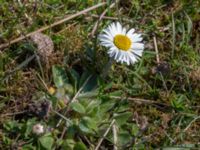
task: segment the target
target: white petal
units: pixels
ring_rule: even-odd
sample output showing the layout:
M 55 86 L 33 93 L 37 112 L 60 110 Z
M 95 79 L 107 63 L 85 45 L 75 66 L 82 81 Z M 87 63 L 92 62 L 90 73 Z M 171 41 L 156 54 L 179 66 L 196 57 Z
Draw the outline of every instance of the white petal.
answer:
M 121 62 L 121 63 L 125 62 L 125 63 L 129 64 L 129 58 L 128 60 L 127 51 L 126 53 L 125 51 L 124 56 Z
M 124 62 L 124 58 L 125 56 L 126 55 L 122 54 L 119 59 L 119 62 L 122 63 Z
M 135 31 L 135 29 L 133 28 L 129 30 L 126 35 L 129 36 L 131 36 Z
M 127 35 L 130 39 L 131 37 L 132 42 L 140 42 L 144 39 L 141 37 L 141 34 L 133 34 L 131 35 Z
M 99 39 L 100 41 L 100 43 L 114 43 L 108 39 L 104 38 Z
M 114 47 L 111 47 L 108 51 L 107 53 L 110 54 L 115 52 L 116 51 L 118 50 Z
M 117 24 L 113 22 L 110 26 L 112 29 L 117 27 L 114 25 Z
M 117 33 L 115 32 L 117 32 L 116 29 L 115 23 L 113 23 L 106 28 L 108 29 L 105 29 L 108 33 L 112 35 L 113 38 Z
M 133 42 L 139 42 L 143 40 L 141 39 L 143 39 L 141 34 L 133 34 Z
M 129 56 L 128 58 L 126 54 L 127 59 L 126 60 L 127 65 L 130 65 L 130 59 Z
M 116 55 L 117 55 L 119 50 L 115 49 L 117 50 L 113 51 L 114 52 L 110 54 L 110 57 L 113 57 L 115 60 Z
M 135 43 L 133 42 L 131 47 L 133 50 L 140 49 L 140 50 L 144 49 L 144 44 L 142 43 Z
M 101 42 L 100 44 L 106 47 L 113 47 L 114 46 L 112 42 Z
M 122 62 L 127 62 L 127 58 L 125 54 L 122 60 Z
M 133 54 L 130 52 L 129 53 L 129 57 L 131 64 L 135 64 L 133 63 L 137 62 L 137 57 Z
M 109 29 L 109 28 L 105 29 L 104 28 L 103 32 L 113 38 L 114 37 L 112 33 Z
M 112 59 L 114 57 L 116 52 L 112 52 L 114 53 L 110 53 L 109 55 Z
M 120 34 L 126 35 L 126 28 L 122 28 L 122 33 Z
M 115 36 L 118 32 L 115 24 L 116 23 L 112 23 L 110 26 L 110 31 L 112 31 Z
M 143 50 L 133 50 L 133 53 L 141 57 L 143 52 Z
M 136 58 L 134 59 L 139 59 L 140 56 L 136 54 L 134 50 L 132 50 L 131 52 L 130 50 L 131 56 L 132 57 Z
M 121 54 L 119 58 L 119 62 L 123 63 L 124 55 L 126 54 L 122 51 L 121 50 Z
M 119 61 L 118 60 L 121 54 L 121 52 L 122 51 L 118 50 L 115 56 L 115 60 Z
M 110 36 L 105 34 L 101 34 L 100 36 L 99 34 L 99 40 L 102 41 L 111 41 L 112 43 L 113 38 Z
M 116 28 L 119 34 L 123 33 L 122 32 L 122 26 L 118 21 L 116 24 Z

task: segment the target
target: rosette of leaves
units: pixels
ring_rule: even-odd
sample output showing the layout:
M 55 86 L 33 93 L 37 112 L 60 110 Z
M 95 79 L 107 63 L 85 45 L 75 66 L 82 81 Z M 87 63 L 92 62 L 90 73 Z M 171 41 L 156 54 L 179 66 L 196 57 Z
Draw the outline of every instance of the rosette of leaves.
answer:
M 68 112 L 63 114 L 71 121 L 71 124 L 65 124 L 66 122 L 64 120 L 62 125 L 66 128 L 67 126 L 67 133 L 62 140 L 61 145 L 63 149 L 67 149 L 72 150 L 78 148 L 86 149 L 90 148 L 94 148 L 109 126 L 113 119 L 115 119 L 115 123 L 117 130 L 117 137 L 118 141 L 117 146 L 122 148 L 125 145 L 131 143 L 134 136 L 136 136 L 139 129 L 135 123 L 131 122 L 132 112 L 130 112 L 130 105 L 126 99 L 118 100 L 112 98 L 112 96 L 121 96 L 122 92 L 121 90 L 113 91 L 112 87 L 112 83 L 105 86 L 98 74 L 93 74 L 86 70 L 81 74 L 74 69 L 67 69 L 61 66 L 53 66 L 53 77 L 54 83 L 57 89 L 57 92 L 62 91 L 61 97 L 68 97 L 68 101 L 63 105 L 62 109 L 65 110 L 69 110 Z M 114 140 L 112 131 L 110 131 L 104 140 L 106 141 L 102 144 L 102 148 L 107 146 L 113 145 Z M 60 102 L 57 101 L 62 101 L 64 100 L 56 95 L 53 100 L 54 108 L 57 109 Z M 89 140 L 90 144 L 85 141 Z M 108 91 L 112 91 L 114 92 L 106 92 Z M 60 112 L 64 112 L 62 110 Z

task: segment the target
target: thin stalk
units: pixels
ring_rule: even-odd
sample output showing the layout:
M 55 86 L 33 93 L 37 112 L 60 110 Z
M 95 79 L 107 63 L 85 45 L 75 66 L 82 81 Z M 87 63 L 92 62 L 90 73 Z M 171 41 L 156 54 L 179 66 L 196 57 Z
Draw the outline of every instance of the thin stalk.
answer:
M 101 77 L 104 78 L 107 76 L 112 65 L 114 60 L 113 58 L 110 58 L 108 62 L 102 72 Z
M 172 52 L 171 57 L 173 58 L 174 57 L 175 45 L 175 24 L 174 15 L 172 12 Z

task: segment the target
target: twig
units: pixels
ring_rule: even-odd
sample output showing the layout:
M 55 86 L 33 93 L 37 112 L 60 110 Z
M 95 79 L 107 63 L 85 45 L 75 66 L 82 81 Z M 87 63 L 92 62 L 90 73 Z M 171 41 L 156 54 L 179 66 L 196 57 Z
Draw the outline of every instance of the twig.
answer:
M 91 36 L 94 37 L 94 35 L 97 29 L 100 22 L 103 18 L 103 15 L 104 17 L 107 12 L 109 8 L 110 10 L 113 6 L 114 8 L 115 3 L 112 3 L 107 9 L 103 11 L 103 12 L 99 17 L 99 18 L 95 24 L 91 33 Z
M 65 126 L 61 134 L 60 139 L 61 140 L 62 140 L 64 136 L 67 129 Z
M 163 86 L 167 92 L 168 95 L 169 91 L 167 87 L 167 85 L 165 81 L 162 73 L 160 71 L 159 73 L 161 77 L 162 83 L 163 81 Z
M 51 110 L 63 119 L 65 120 L 70 124 L 72 124 L 72 121 L 67 118 L 63 115 L 56 111 L 52 109 Z
M 102 16 L 102 19 L 112 20 L 116 21 L 120 20 L 116 17 L 104 16 Z M 132 23 L 133 23 L 133 21 L 128 19 L 129 18 L 122 18 L 121 20 L 125 22 Z M 89 16 L 92 16 L 90 17 L 98 18 L 101 16 L 93 14 Z
M 173 59 L 174 55 L 175 48 L 175 44 L 176 40 L 175 42 L 176 31 L 175 26 L 174 13 L 172 13 L 172 52 L 171 56 Z
M 47 92 L 48 90 L 49 89 L 47 85 L 40 75 L 38 74 L 40 73 L 36 73 L 36 75 L 37 75 L 39 79 L 42 83 L 44 86 Z
M 117 21 L 118 19 L 119 18 L 107 16 L 102 16 L 102 19 L 114 20 Z M 97 18 L 101 18 L 100 17 L 99 15 L 92 14 L 91 17 Z
M 188 129 L 189 129 L 192 124 L 193 123 L 197 120 L 200 119 L 200 116 L 196 117 L 195 117 L 184 130 L 185 133 Z
M 139 98 L 132 98 L 130 97 L 126 99 L 129 99 L 127 100 L 133 101 L 139 104 L 143 103 L 146 104 L 155 104 L 164 106 L 168 107 L 172 107 L 166 104 L 161 103 L 156 101 L 150 100 Z M 122 99 L 122 97 L 114 96 L 110 96 L 111 98 L 118 99 Z
M 1 115 L 1 117 L 10 116 L 23 114 L 27 112 L 26 110 L 23 111 L 11 113 L 9 113 Z
M 164 129 L 163 131 L 164 133 L 172 143 L 175 143 L 175 140 L 171 137 L 170 136 Z
M 114 149 L 113 147 L 114 150 L 118 150 L 117 144 L 118 142 L 117 129 L 117 128 L 116 124 L 113 124 L 112 129 L 113 133 L 113 137 Z
M 106 137 L 114 123 L 115 123 L 115 120 L 113 119 L 106 131 L 103 136 L 99 141 L 95 149 L 96 150 L 98 150 L 105 137 Z
M 88 136 L 84 136 L 81 138 L 85 138 L 84 139 L 88 144 L 89 146 L 90 144 L 90 148 L 93 149 L 94 149 L 94 146 L 87 137 Z
M 74 26 L 79 22 L 75 22 L 71 24 L 65 28 L 53 34 L 56 34 L 54 35 L 60 34 L 67 30 L 73 26 Z
M 160 63 L 159 54 L 157 44 L 156 37 L 154 36 L 153 38 L 155 50 L 156 52 L 156 60 L 158 64 Z
M 28 35 L 22 36 L 20 36 L 20 37 L 8 42 L 9 43 L 7 43 L 0 45 L 0 49 L 2 49 L 8 47 L 8 46 L 18 42 L 25 39 L 25 38 L 29 37 L 34 34 L 40 32 L 42 32 L 50 28 L 54 27 L 67 21 L 79 16 L 95 9 L 102 6 L 106 5 L 106 2 L 101 2 L 103 3 L 100 3 L 91 7 L 88 8 L 79 12 L 77 12 L 77 13 L 67 17 L 52 24 L 41 28 L 37 30 L 27 34 Z

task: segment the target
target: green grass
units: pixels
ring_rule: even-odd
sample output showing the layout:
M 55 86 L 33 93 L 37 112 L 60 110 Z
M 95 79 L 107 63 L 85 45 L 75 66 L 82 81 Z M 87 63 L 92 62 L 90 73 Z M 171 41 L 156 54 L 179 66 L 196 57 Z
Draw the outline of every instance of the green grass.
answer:
M 106 5 L 52 28 L 47 29 L 44 33 L 52 39 L 54 44 L 54 51 L 45 63 L 38 58 L 37 49 L 29 39 L 23 40 L 9 46 L 0 51 L 0 149 L 17 149 L 30 150 L 50 149 L 76 150 L 95 149 L 104 134 L 114 119 L 114 124 L 103 139 L 99 149 L 113 149 L 114 145 L 119 149 L 185 149 L 199 149 L 200 129 L 199 105 L 200 93 L 200 50 L 200 27 L 199 20 L 200 4 L 198 0 L 188 1 L 181 0 L 173 1 L 162 0 L 154 1 L 146 0 L 142 1 L 136 0 L 121 1 L 117 6 L 109 9 L 110 1 Z M 52 0 L 22 3 L 10 1 L 0 0 L 0 43 L 2 44 L 62 19 L 67 16 L 92 6 L 103 1 L 97 0 L 92 1 L 70 0 Z M 100 46 L 97 36 L 107 25 L 111 23 L 113 18 L 117 19 L 125 26 L 135 29 L 143 34 L 145 46 L 144 54 L 140 61 L 132 66 L 128 66 L 114 62 L 104 79 L 101 74 L 109 59 L 106 52 L 106 48 Z M 96 31 L 95 37 L 90 36 L 97 19 L 94 15 L 99 15 L 108 8 L 106 16 L 114 17 L 110 19 L 102 19 Z M 32 127 L 39 122 L 45 127 L 45 133 L 36 136 L 32 131 Z M 156 37 L 159 55 L 160 63 L 157 63 L 153 37 Z M 56 93 L 51 94 L 50 87 L 54 88 Z M 113 143 L 117 140 L 116 145 Z

